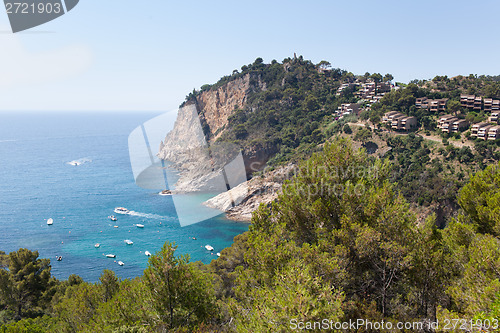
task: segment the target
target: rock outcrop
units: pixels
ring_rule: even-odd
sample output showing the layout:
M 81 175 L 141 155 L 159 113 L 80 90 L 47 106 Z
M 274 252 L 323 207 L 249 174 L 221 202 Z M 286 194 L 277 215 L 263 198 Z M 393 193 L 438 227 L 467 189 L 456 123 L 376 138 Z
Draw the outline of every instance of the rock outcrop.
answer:
M 289 165 L 265 174 L 264 176 L 256 177 L 240 185 L 209 200 L 204 203 L 207 207 L 218 209 L 226 212 L 226 216 L 230 219 L 238 221 L 251 221 L 252 213 L 262 204 L 269 204 L 277 198 L 281 190 L 283 182 L 289 178 L 293 170 L 293 166 Z M 236 200 L 240 203 L 234 207 L 231 206 L 231 202 Z
M 174 168 L 179 171 L 179 178 L 175 186 L 175 193 L 185 193 L 199 191 L 218 191 L 223 193 L 208 201 L 207 206 L 228 212 L 228 217 L 240 220 L 249 220 L 252 212 L 261 202 L 270 203 L 276 196 L 282 183 L 265 180 L 261 178 L 246 181 L 254 171 L 262 170 L 269 158 L 276 153 L 275 148 L 269 147 L 257 146 L 245 149 L 241 153 L 242 161 L 241 165 L 244 170 L 243 181 L 240 186 L 232 187 L 230 191 L 220 188 L 220 179 L 226 177 L 222 172 L 224 165 L 238 158 L 234 148 L 229 145 L 219 145 L 215 142 L 222 134 L 229 123 L 229 119 L 236 109 L 245 109 L 250 89 L 266 89 L 259 79 L 253 81 L 257 87 L 251 87 L 251 76 L 248 74 L 240 78 L 237 78 L 217 88 L 204 91 L 186 103 L 179 110 L 174 127 L 166 136 L 164 141 L 160 145 L 158 155 L 161 159 L 169 161 Z M 231 206 L 234 202 L 238 203 L 235 208 Z
M 229 117 L 232 115 L 234 110 L 244 108 L 247 101 L 248 92 L 250 87 L 250 75 L 245 75 L 244 77 L 233 80 L 214 90 L 205 91 L 196 97 L 196 101 L 198 109 L 205 119 L 210 131 L 210 141 L 213 142 L 219 138 L 222 133 L 222 130 L 227 126 Z

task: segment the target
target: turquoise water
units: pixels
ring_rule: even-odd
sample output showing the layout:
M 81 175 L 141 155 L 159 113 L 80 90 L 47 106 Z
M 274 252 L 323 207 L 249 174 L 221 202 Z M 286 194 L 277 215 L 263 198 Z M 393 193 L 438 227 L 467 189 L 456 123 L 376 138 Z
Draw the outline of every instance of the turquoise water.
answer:
M 155 254 L 167 240 L 178 245 L 177 254 L 189 254 L 192 260 L 207 263 L 216 258 L 215 253 L 231 245 L 234 237 L 248 229 L 248 225 L 230 221 L 221 215 L 197 224 L 180 228 L 171 196 L 158 196 L 157 191 L 140 189 L 135 183 L 130 165 L 127 141 L 129 133 L 138 126 L 156 115 L 147 113 L 4 113 L 0 114 L 0 251 L 11 252 L 23 247 L 39 251 L 40 256 L 51 259 L 53 275 L 60 279 L 65 279 L 71 274 L 77 274 L 89 281 L 96 281 L 104 268 L 114 270 L 121 278 L 131 278 L 142 274 L 147 265 L 145 250 Z M 112 210 L 120 205 L 134 211 L 134 215 L 117 215 Z M 214 255 L 204 249 L 206 243 L 214 246 Z M 108 219 L 108 215 L 116 215 L 119 221 L 113 222 Z M 77 167 L 67 163 L 76 160 L 83 163 Z M 52 227 L 45 224 L 48 218 L 55 219 Z M 108 253 L 116 254 L 116 259 L 105 258 Z M 125 245 L 124 239 L 132 240 L 134 245 Z M 62 256 L 63 260 L 59 262 L 55 260 L 56 256 Z M 126 265 L 118 266 L 117 260 L 123 261 Z M 101 243 L 100 248 L 95 248 L 94 243 Z M 135 227 L 139 222 L 144 228 Z

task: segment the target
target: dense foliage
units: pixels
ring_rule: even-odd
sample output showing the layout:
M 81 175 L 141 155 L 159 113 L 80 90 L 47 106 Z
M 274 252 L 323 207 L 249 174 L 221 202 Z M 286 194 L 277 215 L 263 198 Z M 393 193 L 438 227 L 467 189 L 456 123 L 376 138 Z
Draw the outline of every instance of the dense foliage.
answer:
M 250 77 L 250 88 L 245 108 L 234 111 L 219 140 L 235 142 L 245 149 L 261 147 L 273 152 L 269 166 L 295 162 L 294 177 L 285 184 L 277 200 L 268 206 L 262 205 L 254 214 L 249 231 L 236 237 L 233 244 L 209 265 L 190 262 L 189 257 L 175 255 L 176 245 L 167 243 L 151 258 L 143 276 L 130 280 L 121 280 L 111 271 L 105 270 L 97 283 L 88 283 L 74 275 L 64 282 L 51 277 L 50 260 L 38 258 L 38 253 L 23 249 L 7 254 L 0 252 L 0 332 L 289 332 L 293 322 L 318 322 L 325 318 L 334 322 L 344 322 L 361 318 L 373 321 L 421 323 L 449 319 L 500 320 L 500 162 L 499 141 L 476 141 L 472 149 L 468 145 L 454 146 L 448 142 L 456 139 L 435 131 L 436 117 L 415 106 L 416 97 L 450 98 L 447 111 L 474 122 L 485 120 L 485 114 L 462 109 L 457 103 L 461 92 L 500 98 L 500 79 L 496 77 L 437 77 L 430 81 L 415 81 L 390 92 L 369 107 L 365 102 L 360 118 L 365 121 L 360 127 L 354 114 L 335 121 L 332 113 L 343 103 L 356 102 L 355 88 L 349 87 L 337 93 L 342 83 L 392 81 L 392 75 L 368 74 L 356 77 L 323 61 L 316 65 L 300 57 L 266 64 L 259 58 L 213 85 L 206 85 L 186 98 L 191 103 L 201 92 L 218 88 L 237 78 Z M 427 141 L 420 134 L 394 135 L 380 125 L 381 116 L 393 109 L 416 117 L 423 131 L 443 136 L 442 143 Z M 366 153 L 370 143 L 375 143 L 387 145 L 387 151 L 379 156 Z M 359 151 L 348 137 L 367 149 Z M 429 210 L 420 216 L 417 207 Z
M 167 244 L 151 258 L 143 276 L 132 280 L 120 280 L 110 271 L 104 271 L 98 283 L 89 284 L 74 276 L 63 282 L 51 278 L 49 260 L 37 258 L 37 253 L 23 249 L 0 257 L 1 268 L 0 319 L 4 324 L 0 332 L 157 332 L 270 332 L 288 332 L 294 322 L 318 322 L 325 318 L 335 322 L 361 318 L 377 321 L 420 322 L 458 318 L 500 320 L 500 251 L 498 247 L 500 164 L 491 166 L 476 174 L 458 194 L 458 201 L 462 207 L 461 214 L 443 229 L 437 228 L 434 215 L 419 224 L 407 202 L 392 182 L 390 164 L 356 149 L 344 138 L 324 146 L 323 150 L 300 165 L 291 181 L 284 185 L 283 192 L 270 207 L 262 206 L 255 212 L 249 232 L 235 238 L 234 244 L 209 265 L 190 263 L 188 257 L 175 255 L 175 245 Z

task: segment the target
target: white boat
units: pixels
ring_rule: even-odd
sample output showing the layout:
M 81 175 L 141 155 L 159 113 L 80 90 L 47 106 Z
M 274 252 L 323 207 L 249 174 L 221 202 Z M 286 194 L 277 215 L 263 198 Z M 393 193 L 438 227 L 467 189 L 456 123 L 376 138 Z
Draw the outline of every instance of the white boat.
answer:
M 220 257 L 220 253 L 217 253 L 217 256 Z
M 130 212 L 129 210 L 123 207 L 116 207 L 114 210 L 115 213 L 120 214 L 129 214 Z
M 99 248 L 100 247 L 100 243 L 96 243 L 95 246 L 95 248 Z
M 117 256 L 113 254 L 107 254 L 106 257 L 109 258 L 114 258 Z
M 151 256 L 151 253 L 149 251 L 145 251 L 145 255 L 147 256 Z
M 81 165 L 81 162 L 75 161 L 70 161 L 72 162 L 68 162 L 68 164 L 73 166 L 77 166 Z
M 205 245 L 206 250 L 211 251 L 215 250 L 214 249 L 213 247 L 209 245 Z
M 135 224 L 136 227 L 140 228 L 144 228 L 144 225 L 142 224 Z
M 134 242 L 128 239 L 127 239 L 123 241 L 128 245 L 132 245 L 133 243 Z
M 123 266 L 124 266 L 124 262 L 120 261 L 118 261 L 118 265 Z
M 114 216 L 112 215 L 107 217 L 112 221 L 117 221 L 117 218 Z
M 52 220 L 54 219 L 50 218 L 47 220 L 47 225 L 52 225 L 54 221 Z
M 164 196 L 168 196 L 172 195 L 172 192 L 169 190 L 164 190 L 160 192 L 157 194 Z

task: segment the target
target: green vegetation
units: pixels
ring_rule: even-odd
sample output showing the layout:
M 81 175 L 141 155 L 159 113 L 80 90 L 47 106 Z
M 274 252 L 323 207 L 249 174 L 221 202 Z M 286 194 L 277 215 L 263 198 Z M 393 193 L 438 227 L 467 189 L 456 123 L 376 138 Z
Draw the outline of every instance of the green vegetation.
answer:
M 229 119 L 229 123 L 219 140 L 234 142 L 250 151 L 256 147 L 262 147 L 277 154 L 269 162 L 269 166 L 292 160 L 299 160 L 310 155 L 316 145 L 323 143 L 326 139 L 324 127 L 332 122 L 332 113 L 343 103 L 356 102 L 351 90 L 347 89 L 340 97 L 335 95 L 342 82 L 352 80 L 353 74 L 340 69 L 331 69 L 330 63 L 322 62 L 316 65 L 300 57 L 292 59 L 288 58 L 281 63 L 274 61 L 270 64 L 264 64 L 261 58 L 256 59 L 254 63 L 242 67 L 240 72 L 236 71 L 230 76 L 226 76 L 213 85 L 207 85 L 187 96 L 187 102 L 194 102 L 197 96 L 204 91 L 217 89 L 230 81 L 249 75 L 251 86 L 245 108 L 240 110 L 235 110 Z M 208 125 L 204 128 L 206 133 L 211 133 Z
M 236 237 L 232 246 L 222 251 L 221 257 L 207 265 L 190 262 L 188 256 L 176 255 L 176 245 L 167 243 L 151 258 L 143 276 L 130 280 L 121 280 L 111 271 L 105 270 L 97 283 L 87 283 L 76 275 L 63 282 L 51 276 L 49 259 L 38 259 L 38 253 L 24 249 L 8 254 L 0 252 L 0 332 L 288 332 L 292 322 L 314 322 L 325 319 L 342 322 L 362 318 L 373 321 L 398 322 L 420 322 L 451 319 L 500 320 L 500 162 L 499 141 L 476 141 L 473 146 L 463 144 L 470 134 L 447 135 L 437 132 L 435 116 L 415 107 L 416 97 L 450 98 L 447 112 L 472 121 L 483 121 L 485 113 L 465 110 L 458 103 L 460 93 L 481 94 L 487 97 L 500 97 L 500 77 L 437 77 L 430 81 L 416 81 L 392 91 L 370 107 L 366 101 L 359 117 L 366 127 L 348 125 L 359 120 L 354 114 L 335 120 L 334 111 L 343 103 L 356 102 L 356 88 L 348 86 L 338 94 L 340 84 L 372 81 L 380 89 L 382 82 L 393 79 L 391 74 L 368 73 L 357 77 L 324 61 L 316 65 L 300 57 L 267 64 L 260 58 L 213 85 L 206 85 L 187 96 L 187 103 L 194 101 L 201 92 L 216 89 L 237 78 L 250 77 L 250 86 L 245 107 L 234 111 L 218 140 L 235 142 L 248 150 L 260 148 L 271 152 L 268 166 L 295 163 L 295 175 L 283 185 L 283 191 L 271 205 L 261 205 L 254 214 L 249 231 Z M 424 133 L 436 135 L 438 139 L 430 142 L 417 133 L 395 134 L 379 125 L 382 114 L 393 109 L 416 117 Z M 371 154 L 355 148 L 369 144 L 387 148 L 382 154 Z M 205 121 L 205 133 L 211 133 Z
M 391 182 L 391 168 L 389 160 L 383 161 L 354 148 L 349 140 L 338 139 L 299 165 L 295 177 L 284 185 L 283 192 L 270 207 L 262 206 L 255 212 L 249 232 L 235 238 L 234 244 L 209 265 L 190 263 L 187 256 L 175 256 L 175 244 L 167 244 L 151 258 L 143 276 L 132 280 L 120 280 L 110 271 L 104 271 L 98 283 L 89 284 L 74 276 L 64 283 L 51 277 L 47 259 L 37 259 L 37 253 L 23 249 L 0 257 L 1 271 L 0 317 L 3 323 L 0 332 L 156 332 L 249 332 L 288 331 L 292 321 L 321 321 L 324 317 L 336 321 L 363 318 L 375 321 L 417 321 L 458 318 L 499 320 L 500 270 L 500 251 L 498 247 L 500 163 L 477 173 L 457 195 L 462 211 L 449 225 L 442 229 L 437 228 L 434 215 L 419 223 L 395 184 Z M 13 288 L 18 296 L 11 298 Z

